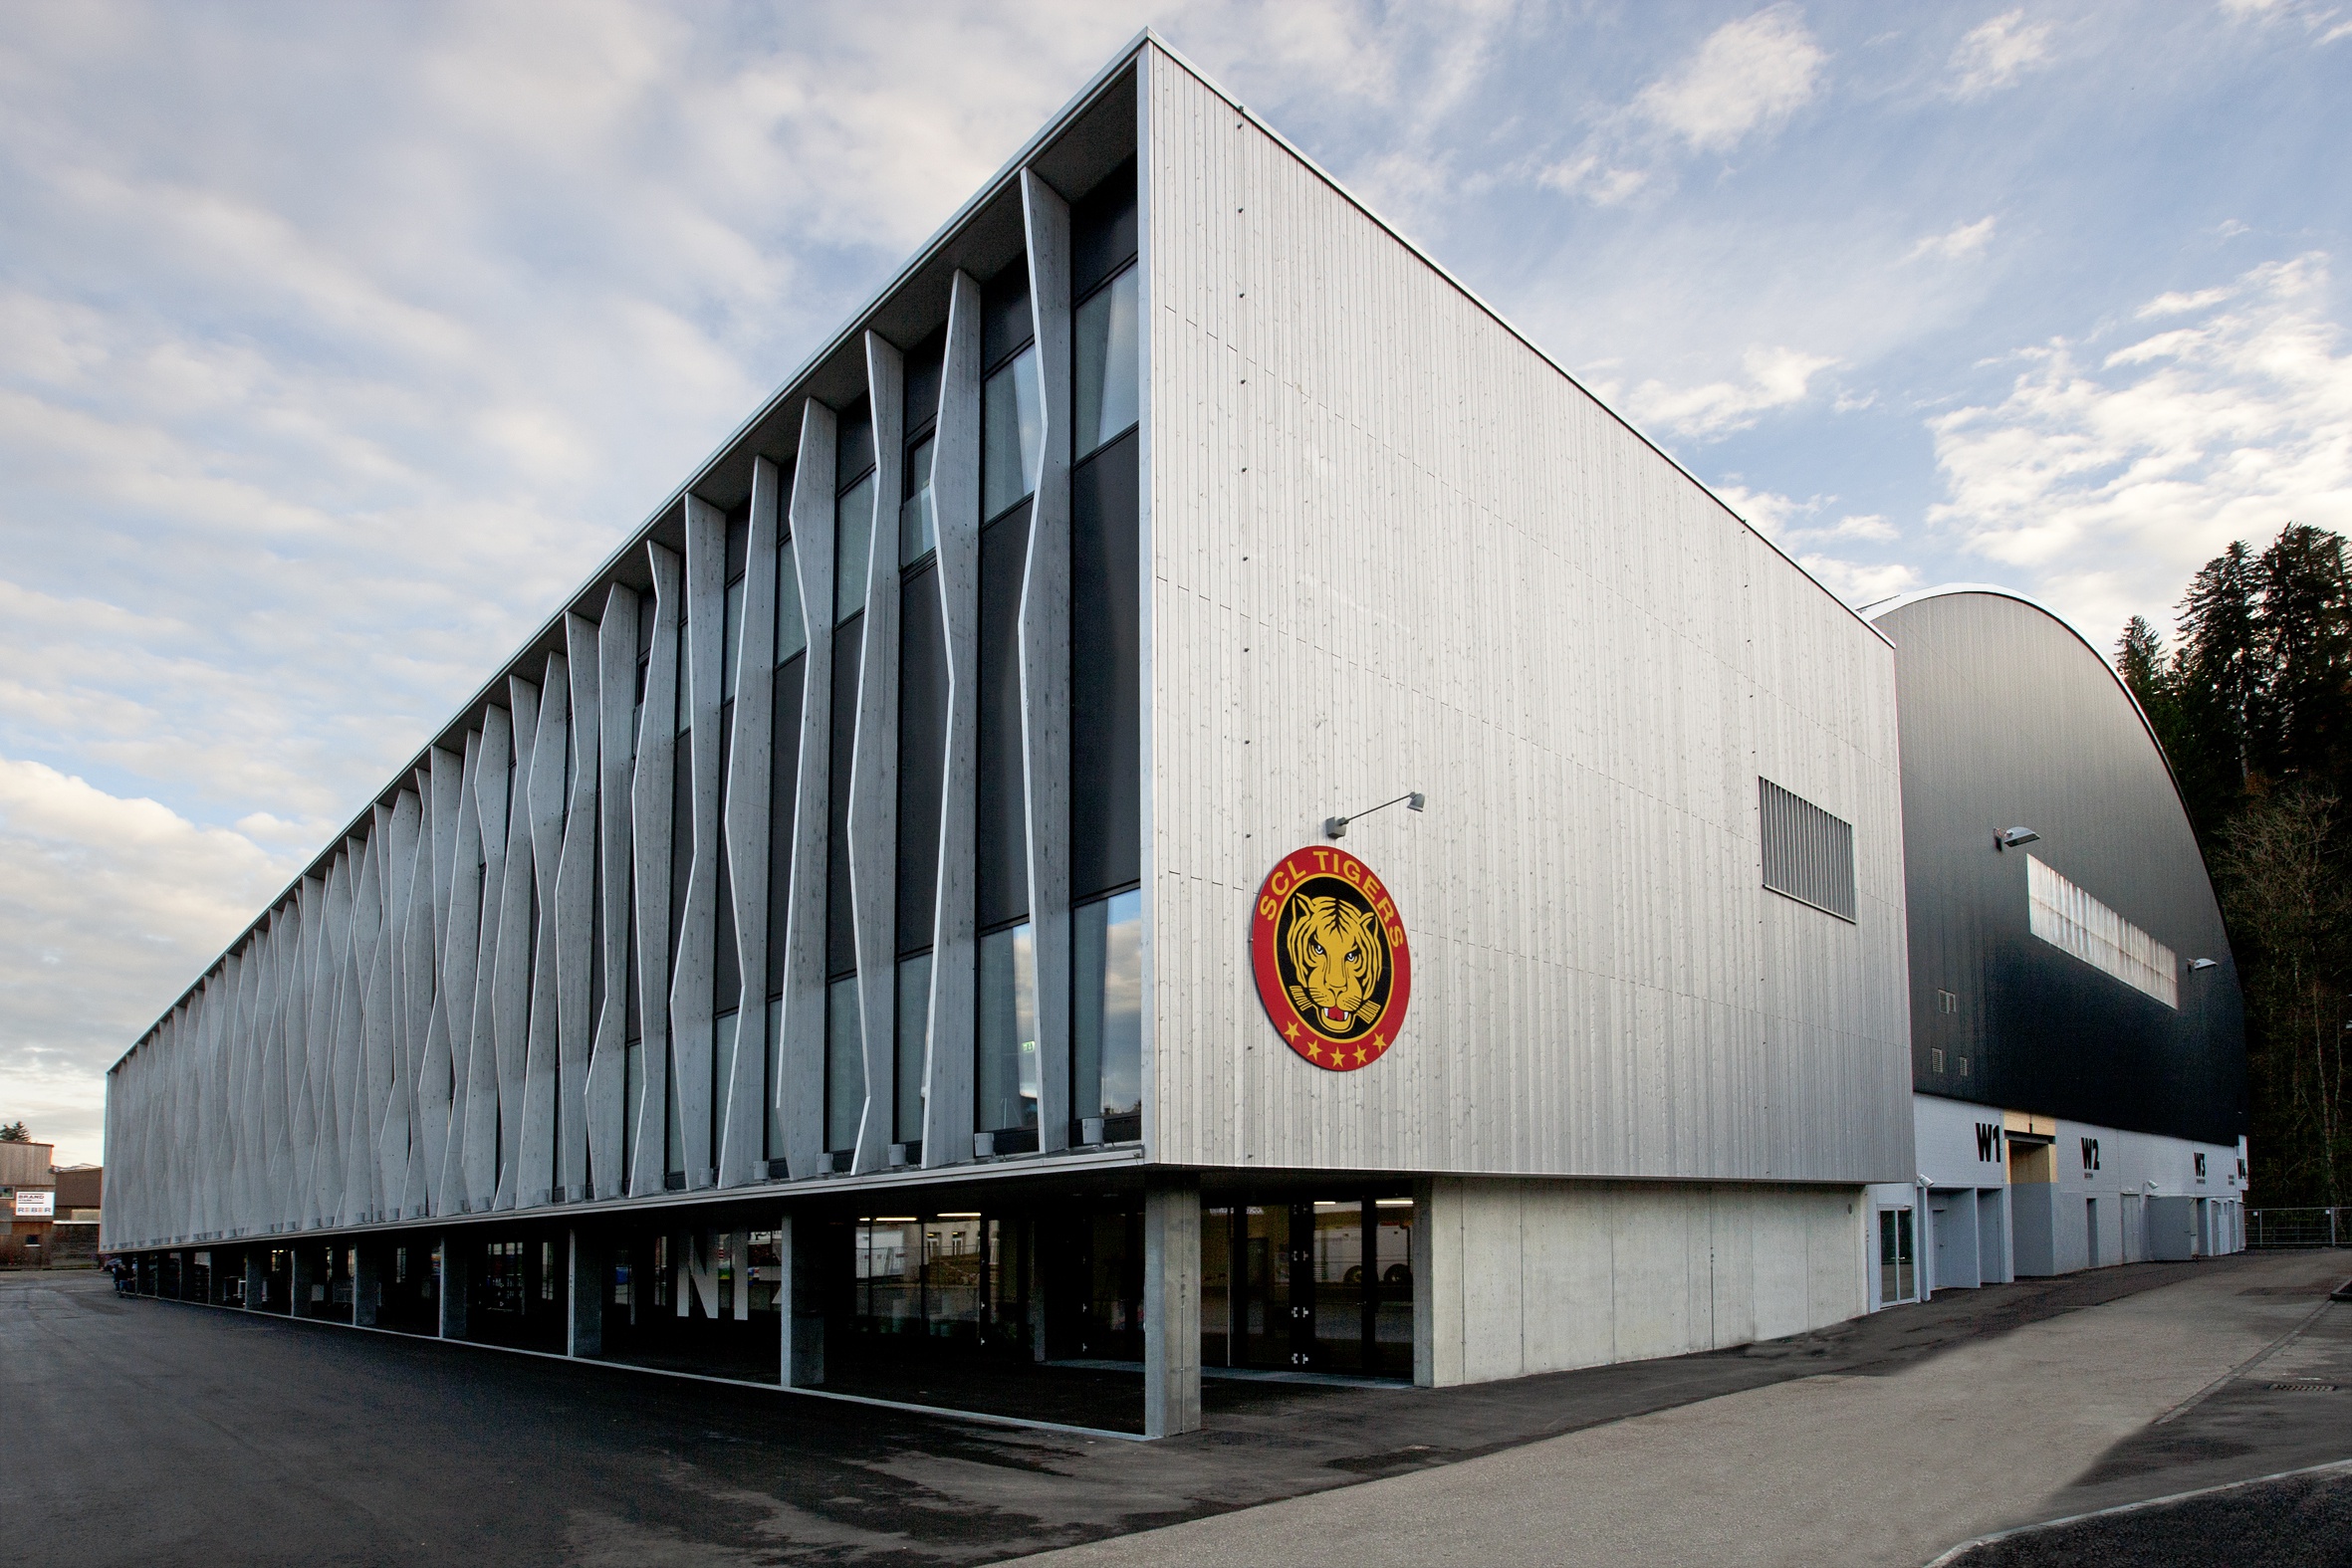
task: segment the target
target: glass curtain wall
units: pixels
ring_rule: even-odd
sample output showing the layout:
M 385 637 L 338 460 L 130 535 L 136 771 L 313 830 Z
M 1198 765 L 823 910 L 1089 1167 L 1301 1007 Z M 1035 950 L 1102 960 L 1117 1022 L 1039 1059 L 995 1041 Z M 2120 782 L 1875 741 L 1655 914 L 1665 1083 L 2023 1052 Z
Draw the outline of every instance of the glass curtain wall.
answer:
M 1204 1214 L 1202 1252 L 1202 1353 L 1204 1366 L 1308 1371 L 1409 1380 L 1413 1371 L 1412 1199 L 1389 1197 L 1268 1201 L 1209 1208 Z
M 1082 1144 L 1140 1138 L 1142 990 L 1140 889 L 1131 890 L 1080 906 L 1073 914 L 1072 972 L 1076 991 L 1072 1018 L 1074 1139 Z
M 856 1143 L 866 1095 L 847 832 L 865 599 L 872 558 L 876 481 L 872 421 L 863 401 L 841 416 L 838 428 L 832 694 L 827 911 L 827 1002 L 824 1143 L 840 1167 Z
M 898 965 L 891 1111 L 892 1163 L 920 1163 L 923 1131 L 923 1086 L 929 1034 L 929 1004 L 948 709 L 948 679 L 944 617 L 937 561 L 937 520 L 931 477 L 945 340 L 936 337 L 906 356 L 904 428 L 907 432 L 898 536 L 901 574 L 896 935 Z
M 645 1089 L 642 1003 L 637 977 L 641 974 L 638 925 L 632 896 L 625 934 L 628 973 L 621 978 L 624 999 L 623 1149 L 623 1190 L 635 1179 L 637 1117 Z M 654 632 L 652 594 L 637 594 L 637 647 L 629 738 L 631 778 L 642 739 L 644 708 Z M 636 892 L 632 874 L 631 892 Z
M 1080 1145 L 1140 1138 L 1141 1098 L 1140 698 L 1138 537 L 1138 299 L 1134 165 L 1129 161 L 1073 207 L 1073 469 L 1071 481 L 1071 752 L 1070 756 L 1072 935 L 1071 1139 Z
M 1040 1067 L 1037 1055 L 1035 967 L 1028 913 L 1026 797 L 1019 654 L 1019 608 L 1027 555 L 1030 505 L 1043 452 L 1043 407 L 1025 263 L 1009 268 L 983 290 L 981 647 L 979 651 L 977 921 L 980 929 L 975 1077 L 975 1127 L 996 1154 L 1036 1149 Z
M 1136 425 L 1139 411 L 1138 356 L 1138 275 L 1132 261 L 1076 307 L 1073 325 L 1073 451 L 1079 461 Z
M 676 728 L 673 756 L 667 939 L 668 971 L 674 985 L 682 948 L 687 897 L 693 862 L 692 712 L 688 650 L 692 647 L 691 619 L 682 603 L 678 624 L 674 666 L 674 711 Z M 673 1018 L 667 1055 L 660 1068 L 665 1073 L 665 1189 L 682 1190 L 687 1184 L 684 1157 L 683 1105 L 677 1073 L 682 1050 Z
M 968 1211 L 922 1215 L 904 1214 L 861 1217 L 854 1224 L 851 1315 L 858 1333 L 882 1338 L 993 1347 L 1026 1353 L 1028 1316 L 1026 1225 L 1012 1217 Z
M 768 1013 L 766 1074 L 766 1153 L 772 1177 L 785 1175 L 786 1142 L 779 1096 L 783 1076 L 782 1002 L 790 921 L 790 901 L 808 642 L 794 543 L 788 534 L 779 549 L 775 642 L 776 671 L 772 696 L 773 767 L 771 779 L 767 948 Z M 789 494 L 790 474 L 780 476 L 780 487 Z
M 743 980 L 728 841 L 730 821 L 728 779 L 731 770 L 744 624 L 750 527 L 748 501 L 729 516 L 725 541 L 725 585 L 722 602 L 721 692 L 716 898 L 712 1011 L 714 1032 L 708 1104 L 707 1146 L 713 1164 L 708 1178 L 715 1182 L 729 1089 L 732 1085 Z
M 1007 1153 L 1036 1148 L 1041 1079 L 1038 1048 L 1034 944 L 1031 925 L 1027 921 L 983 935 L 979 944 L 976 1118 L 981 1129 L 995 1134 L 993 1153 Z

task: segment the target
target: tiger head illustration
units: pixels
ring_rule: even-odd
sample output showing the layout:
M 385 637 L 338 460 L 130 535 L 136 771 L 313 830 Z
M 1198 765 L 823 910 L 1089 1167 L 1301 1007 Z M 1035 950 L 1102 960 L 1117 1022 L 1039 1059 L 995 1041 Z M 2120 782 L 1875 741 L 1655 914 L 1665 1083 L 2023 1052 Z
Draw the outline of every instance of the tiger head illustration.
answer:
M 1337 1036 L 1377 1021 L 1382 1007 L 1374 998 L 1386 961 L 1385 937 L 1370 910 L 1333 896 L 1299 895 L 1294 898 L 1284 937 L 1295 982 L 1288 988 L 1300 1012 L 1311 1012 L 1321 1032 Z

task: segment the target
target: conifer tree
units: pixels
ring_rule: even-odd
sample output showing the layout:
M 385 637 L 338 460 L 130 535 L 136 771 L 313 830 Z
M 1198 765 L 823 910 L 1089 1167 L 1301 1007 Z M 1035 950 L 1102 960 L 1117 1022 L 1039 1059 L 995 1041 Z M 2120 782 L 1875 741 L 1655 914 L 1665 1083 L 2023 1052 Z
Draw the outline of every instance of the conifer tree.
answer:
M 2169 657 L 2154 629 L 2135 617 L 2116 646 L 2116 670 L 2146 709 L 2178 777 L 2221 895 L 2245 1000 L 2254 1193 L 2262 1206 L 2346 1202 L 2352 1189 L 2352 835 L 2340 802 L 2352 798 L 2352 573 L 2343 537 L 2291 522 L 2259 556 L 2237 542 L 2198 570 L 2182 602 L 2177 641 Z
M 2172 675 L 2181 711 L 2184 754 L 2173 758 L 2199 837 L 2211 851 L 2220 830 L 2241 802 L 2251 778 L 2250 736 L 2256 722 L 2261 689 L 2256 658 L 2258 595 L 2254 560 L 2243 543 L 2234 543 L 2198 572 L 2182 602 L 2178 645 Z
M 2116 669 L 2148 719 L 2169 759 L 2180 755 L 2188 739 L 2181 731 L 2178 691 L 2161 635 L 2142 616 L 2132 616 L 2116 646 Z
M 2352 702 L 2352 586 L 2348 586 L 2345 540 L 2329 531 L 2290 524 L 2259 558 L 2255 572 L 2259 595 L 2254 665 L 2262 688 L 2255 728 L 2249 739 L 2256 767 L 2273 780 L 2297 779 L 2340 788 L 2344 785 Z

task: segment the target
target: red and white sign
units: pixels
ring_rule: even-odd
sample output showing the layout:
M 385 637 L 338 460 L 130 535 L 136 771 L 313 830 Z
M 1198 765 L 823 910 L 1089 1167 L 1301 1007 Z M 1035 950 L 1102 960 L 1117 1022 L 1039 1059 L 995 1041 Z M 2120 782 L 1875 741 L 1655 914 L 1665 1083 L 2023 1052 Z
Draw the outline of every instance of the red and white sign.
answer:
M 1398 1038 L 1411 993 L 1411 958 L 1403 922 L 1389 891 L 1361 860 L 1331 845 L 1300 847 L 1276 864 L 1261 886 L 1251 922 L 1253 968 L 1261 1001 L 1278 1033 L 1302 1058 L 1327 1071 L 1352 1071 L 1378 1060 Z

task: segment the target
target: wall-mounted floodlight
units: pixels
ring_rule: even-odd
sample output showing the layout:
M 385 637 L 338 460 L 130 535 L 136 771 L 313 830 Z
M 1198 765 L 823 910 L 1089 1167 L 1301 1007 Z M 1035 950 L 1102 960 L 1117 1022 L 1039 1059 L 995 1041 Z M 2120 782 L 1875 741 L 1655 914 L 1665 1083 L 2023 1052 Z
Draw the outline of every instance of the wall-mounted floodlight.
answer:
M 1995 833 L 1994 845 L 1998 851 L 2021 846 L 2038 840 L 2041 835 L 2035 830 L 2022 826 L 2013 826 Z
M 2192 973 L 2218 968 L 2218 961 L 2208 958 L 2199 958 L 2191 961 L 2189 968 Z
M 1392 805 L 1403 803 L 1412 811 L 1419 812 L 1425 810 L 1426 794 L 1420 791 L 1411 791 L 1351 816 L 1332 816 L 1325 819 L 1322 829 L 1327 837 L 1335 840 L 1343 837 L 1350 822 Z

